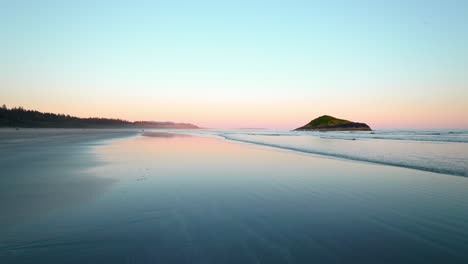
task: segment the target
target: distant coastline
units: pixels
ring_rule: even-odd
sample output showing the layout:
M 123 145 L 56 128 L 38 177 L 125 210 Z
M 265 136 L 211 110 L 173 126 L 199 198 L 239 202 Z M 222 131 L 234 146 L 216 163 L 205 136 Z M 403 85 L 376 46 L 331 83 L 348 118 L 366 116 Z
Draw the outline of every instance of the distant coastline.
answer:
M 81 118 L 73 116 L 61 114 L 39 112 L 35 110 L 28 110 L 21 107 L 14 107 L 9 109 L 4 104 L 0 109 L 0 127 L 33 128 L 127 128 L 178 129 L 201 129 L 198 126 L 187 123 L 163 122 L 151 121 L 140 121 L 132 122 L 120 119 L 99 118 L 95 117 L 85 118 Z

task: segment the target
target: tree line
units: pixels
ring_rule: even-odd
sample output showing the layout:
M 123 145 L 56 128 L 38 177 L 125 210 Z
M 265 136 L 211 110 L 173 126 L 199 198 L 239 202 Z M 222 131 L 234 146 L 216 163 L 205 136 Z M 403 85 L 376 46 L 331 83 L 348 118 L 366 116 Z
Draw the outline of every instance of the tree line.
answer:
M 115 119 L 99 118 L 95 117 L 91 118 L 81 118 L 63 114 L 45 113 L 33 110 L 27 110 L 22 107 L 17 107 L 9 108 L 4 104 L 0 109 L 0 127 L 49 128 L 104 128 L 127 127 L 135 127 L 135 123 L 119 119 Z

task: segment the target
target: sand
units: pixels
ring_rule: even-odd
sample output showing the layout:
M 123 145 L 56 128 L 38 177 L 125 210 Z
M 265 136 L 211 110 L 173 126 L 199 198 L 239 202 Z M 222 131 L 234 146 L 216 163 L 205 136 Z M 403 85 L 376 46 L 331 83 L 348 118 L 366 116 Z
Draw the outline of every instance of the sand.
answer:
M 468 258 L 468 178 L 372 164 L 300 155 L 291 151 L 278 151 L 274 149 L 207 138 L 180 136 L 145 131 L 144 136 L 122 131 L 94 131 L 89 132 L 45 132 L 38 137 L 31 135 L 29 141 L 16 146 L 11 142 L 15 136 L 9 136 L 8 143 L 2 143 L 2 165 L 7 165 L 6 180 L 2 179 L 2 191 L 9 190 L 1 205 L 2 215 L 18 223 L 3 229 L 0 239 L 0 263 L 280 263 L 464 263 Z M 14 208 L 21 199 L 27 199 L 17 207 L 24 207 L 19 214 Z
M 94 177 L 85 171 L 100 163 L 95 155 L 90 152 L 90 146 L 97 144 L 102 144 L 107 140 L 115 138 L 131 136 L 138 133 L 134 130 L 82 129 L 0 129 L 0 166 L 1 170 L 0 185 L 0 232 L 26 220 L 39 217 L 51 211 L 61 208 L 67 208 L 78 205 L 91 199 L 96 195 L 104 191 L 114 180 Z

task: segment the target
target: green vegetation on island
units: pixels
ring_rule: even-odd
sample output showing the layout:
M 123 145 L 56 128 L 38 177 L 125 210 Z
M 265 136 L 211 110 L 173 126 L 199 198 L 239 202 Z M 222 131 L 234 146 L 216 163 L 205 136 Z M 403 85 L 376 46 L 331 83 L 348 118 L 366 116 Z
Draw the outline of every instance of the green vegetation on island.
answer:
M 342 119 L 337 118 L 327 115 L 323 115 L 311 121 L 304 126 L 295 129 L 296 131 L 303 130 L 308 131 L 306 130 L 329 131 L 340 131 L 357 130 L 370 131 L 371 129 L 367 124 L 363 123 L 354 122 Z

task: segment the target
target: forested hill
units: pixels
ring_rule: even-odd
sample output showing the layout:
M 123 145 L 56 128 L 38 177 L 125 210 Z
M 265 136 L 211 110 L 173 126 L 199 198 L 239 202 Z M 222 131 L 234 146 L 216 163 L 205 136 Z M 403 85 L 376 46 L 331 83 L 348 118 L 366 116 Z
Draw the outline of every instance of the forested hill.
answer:
M 26 110 L 21 107 L 16 107 L 9 109 L 5 105 L 0 108 L 0 127 L 19 127 L 42 128 L 102 128 L 127 127 L 129 128 L 136 127 L 134 123 L 128 121 L 117 119 L 95 118 L 80 118 L 68 115 L 60 114 L 47 113 L 31 110 Z
M 190 129 L 198 128 L 197 126 L 190 124 L 166 122 L 165 123 L 141 121 L 137 122 L 131 122 L 119 119 L 95 118 L 81 118 L 63 114 L 45 113 L 33 110 L 27 110 L 21 107 L 16 107 L 9 109 L 4 105 L 0 109 L 0 127 L 42 128 L 164 128 L 177 129 L 181 128 Z
M 372 129 L 368 125 L 364 123 L 352 122 L 348 120 L 340 119 L 327 115 L 323 115 L 311 121 L 304 126 L 294 129 L 297 131 L 314 131 L 312 130 L 319 131 L 349 131 L 358 130 L 365 131 L 369 131 Z

